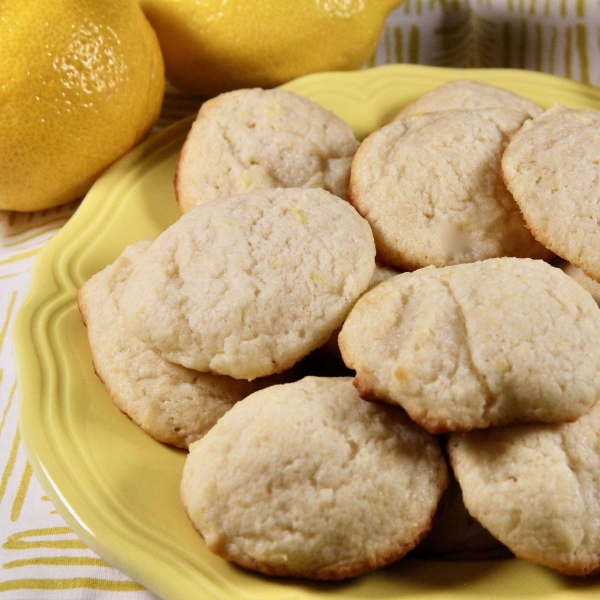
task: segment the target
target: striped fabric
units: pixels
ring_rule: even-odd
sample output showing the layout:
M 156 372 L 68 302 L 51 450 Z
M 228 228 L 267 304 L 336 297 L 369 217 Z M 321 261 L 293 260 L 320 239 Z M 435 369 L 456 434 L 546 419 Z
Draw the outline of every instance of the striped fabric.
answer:
M 20 442 L 18 423 L 17 383 L 10 341 L 11 325 L 17 308 L 24 298 L 29 282 L 32 263 L 45 242 L 65 223 L 78 206 L 75 202 L 60 208 L 33 214 L 0 213 L 0 600 L 28 600 L 115 599 L 148 600 L 155 597 L 86 548 L 69 529 L 50 503 L 33 475 Z M 376 52 L 368 66 L 396 62 L 465 67 L 514 67 L 553 73 L 596 85 L 600 84 L 600 2 L 579 0 L 406 0 L 387 20 Z M 166 96 L 159 126 L 164 126 L 196 110 L 200 100 L 171 91 Z
M 548 72 L 598 86 L 600 78 L 600 3 L 577 0 L 406 0 L 389 18 L 383 31 L 380 44 L 371 64 L 383 64 L 391 62 L 412 63 L 459 67 L 518 68 Z

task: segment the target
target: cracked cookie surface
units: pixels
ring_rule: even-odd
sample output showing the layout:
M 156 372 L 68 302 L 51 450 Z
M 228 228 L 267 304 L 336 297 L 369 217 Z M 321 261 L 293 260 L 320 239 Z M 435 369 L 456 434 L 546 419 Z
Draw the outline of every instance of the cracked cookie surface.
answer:
M 400 408 L 361 401 L 350 377 L 336 378 L 306 377 L 299 382 L 267 388 L 246 398 L 223 417 L 207 436 L 192 446 L 183 471 L 180 495 L 189 517 L 212 551 L 245 567 L 268 574 L 325 579 L 339 579 L 369 572 L 401 558 L 425 536 L 447 482 L 447 469 L 437 440 L 408 419 Z
M 347 367 L 356 370 L 355 384 L 363 397 L 401 404 L 414 420 L 430 432 L 463 431 L 508 423 L 541 421 L 552 422 L 576 420 L 600 398 L 600 310 L 589 294 L 562 271 L 543 262 L 529 259 L 499 258 L 480 262 L 436 269 L 432 267 L 396 276 L 380 284 L 357 302 L 345 322 L 338 339 L 342 355 Z
M 596 405 L 574 423 L 517 425 L 472 432 L 462 435 L 454 434 L 449 437 L 448 451 L 453 469 L 461 487 L 465 504 L 471 514 L 518 557 L 555 569 L 567 575 L 585 575 L 597 572 L 600 568 L 600 429 L 600 403 Z
M 556 105 L 529 122 L 510 140 L 502 159 L 502 168 L 505 181 L 521 210 L 530 230 L 537 239 L 556 254 L 582 270 L 596 281 L 600 280 L 600 160 L 600 111 L 567 108 Z
M 351 161 L 358 146 L 351 127 L 334 114 L 307 98 L 284 90 L 264 90 L 256 88 L 228 92 L 205 102 L 201 108 L 182 149 L 176 172 L 176 197 L 183 213 L 197 205 L 219 198 L 225 198 L 233 194 L 280 187 L 322 188 L 345 199 Z
M 78 294 L 78 304 L 86 327 L 95 371 L 105 385 L 107 392 L 119 409 L 126 414 L 149 435 L 161 442 L 183 448 L 202 437 L 218 419 L 238 401 L 265 386 L 284 382 L 283 374 L 250 382 L 207 373 L 200 373 L 165 360 L 152 351 L 148 346 L 130 333 L 123 320 L 118 303 L 126 282 L 134 267 L 151 245 L 152 240 L 143 240 L 127 247 L 116 260 L 85 282 Z
M 500 164 L 502 153 L 510 137 L 528 117 L 526 113 L 504 108 L 476 110 L 445 111 L 409 116 L 386 125 L 366 138 L 359 148 L 352 163 L 348 198 L 372 226 L 379 260 L 398 269 L 412 270 L 430 265 L 441 266 L 469 262 L 502 256 L 549 258 L 553 254 L 535 240 L 527 228 L 517 205 L 503 182 Z
M 136 266 L 125 287 L 120 304 L 126 323 L 133 333 L 165 358 L 187 367 L 248 380 L 286 370 L 327 340 L 334 330 L 340 326 L 354 302 L 368 286 L 375 268 L 375 250 L 370 226 L 347 202 L 321 189 L 306 190 L 287 188 L 234 195 L 228 199 L 203 204 L 190 211 L 159 236 Z

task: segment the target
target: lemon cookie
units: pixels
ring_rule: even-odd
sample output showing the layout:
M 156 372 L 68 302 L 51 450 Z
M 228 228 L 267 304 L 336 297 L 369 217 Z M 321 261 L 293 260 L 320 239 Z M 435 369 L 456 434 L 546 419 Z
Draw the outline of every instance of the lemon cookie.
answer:
M 511 140 L 502 159 L 502 167 L 506 183 L 520 207 L 527 224 L 536 238 L 556 254 L 574 265 L 596 280 L 600 279 L 600 206 L 598 201 L 600 191 L 600 111 L 567 108 L 556 105 L 526 124 Z
M 203 104 L 182 149 L 177 166 L 175 186 L 177 199 L 183 213 L 201 203 L 243 192 L 281 187 L 322 188 L 345 198 L 351 161 L 358 145 L 350 126 L 329 111 L 305 97 L 283 90 L 244 89 L 223 94 Z
M 421 540 L 428 530 L 447 481 L 447 469 L 437 440 L 412 423 L 399 408 L 363 402 L 352 385 L 352 378 L 306 378 L 295 383 L 272 387 L 253 394 L 230 410 L 204 438 L 192 446 L 184 466 L 181 487 L 182 502 L 189 517 L 211 551 L 244 567 L 267 574 L 322 579 L 339 579 L 359 575 L 400 559 Z
M 369 284 L 375 268 L 375 250 L 370 226 L 348 203 L 324 190 L 287 188 L 239 194 L 228 199 L 203 204 L 190 211 L 159 236 L 137 265 L 126 284 L 120 303 L 123 315 L 132 332 L 167 359 L 187 367 L 248 380 L 284 371 L 323 343 L 342 322 L 356 300 Z
M 524 97 L 502 88 L 487 83 L 470 80 L 454 80 L 441 85 L 434 88 L 407 105 L 398 114 L 396 119 L 415 114 L 433 112 L 444 110 L 463 109 L 472 110 L 492 108 L 508 108 L 524 112 L 531 117 L 538 115 L 543 110 L 540 106 Z
M 532 237 L 515 202 L 503 183 L 500 165 L 501 157 L 510 135 L 519 129 L 527 117 L 526 113 L 503 108 L 472 111 L 444 111 L 406 117 L 388 124 L 367 137 L 360 146 L 352 163 L 349 194 L 350 201 L 372 226 L 379 260 L 401 269 L 412 270 L 429 265 L 442 266 L 501 256 L 549 258 L 552 254 Z
M 118 301 L 128 277 L 136 264 L 151 245 L 151 240 L 144 240 L 127 247 L 117 260 L 89 279 L 79 290 L 78 303 L 87 331 L 95 371 L 105 385 L 107 392 L 121 411 L 126 414 L 147 433 L 159 441 L 184 448 L 201 437 L 236 402 L 262 387 L 283 381 L 282 376 L 275 376 L 250 382 L 237 380 L 229 377 L 197 372 L 166 361 L 150 350 L 148 346 L 128 332 L 119 310 Z
M 555 569 L 565 574 L 582 576 L 599 571 L 600 563 L 600 427 L 600 404 L 596 404 L 591 410 L 574 423 L 547 425 L 535 424 L 504 427 L 451 436 L 448 447 L 451 463 L 463 493 L 464 502 L 470 513 L 518 557 Z
M 435 269 L 431 268 L 398 275 L 378 285 L 358 301 L 347 318 L 339 336 L 340 349 L 346 365 L 356 371 L 355 384 L 364 398 L 372 398 L 402 405 L 411 417 L 430 432 L 460 431 L 518 422 L 576 420 L 600 398 L 600 308 L 583 288 L 560 270 L 544 262 L 529 259 L 499 258 L 475 263 Z

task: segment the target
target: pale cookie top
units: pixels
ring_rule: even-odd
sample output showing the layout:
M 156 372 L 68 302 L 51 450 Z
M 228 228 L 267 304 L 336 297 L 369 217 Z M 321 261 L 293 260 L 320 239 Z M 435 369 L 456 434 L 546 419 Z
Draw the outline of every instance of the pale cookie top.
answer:
M 510 135 L 519 129 L 527 117 L 525 113 L 501 108 L 475 111 L 445 111 L 412 116 L 388 124 L 367 137 L 358 150 L 352 163 L 349 198 L 353 204 L 372 226 L 379 259 L 390 265 L 409 270 L 431 265 L 440 266 L 475 261 L 504 255 L 547 259 L 552 254 L 534 239 L 527 228 L 517 205 L 503 183 L 500 167 L 501 157 Z
M 167 361 L 157 355 L 127 330 L 117 304 L 130 273 L 151 244 L 150 239 L 128 246 L 115 262 L 90 278 L 79 290 L 78 302 L 87 330 L 94 368 L 116 405 L 147 433 L 159 441 L 183 448 L 200 438 L 235 403 L 256 390 L 271 384 L 282 382 L 281 376 L 260 379 L 250 382 L 191 370 Z
M 499 258 L 476 263 L 436 269 L 430 268 L 398 275 L 380 284 L 361 298 L 348 316 L 339 336 L 340 349 L 346 365 L 357 372 L 355 383 L 364 398 L 375 398 L 402 405 L 411 417 L 430 432 L 462 431 L 509 423 L 538 421 L 557 422 L 577 419 L 600 398 L 600 308 L 583 288 L 560 270 L 544 262 L 529 259 Z
M 375 268 L 375 250 L 370 226 L 347 202 L 321 189 L 302 190 L 289 188 L 243 194 L 201 205 L 186 214 L 159 236 L 135 269 L 126 285 L 120 304 L 125 319 L 132 332 L 167 359 L 201 371 L 210 371 L 243 379 L 251 379 L 283 371 L 322 344 L 342 322 L 355 301 L 368 286 Z
M 570 109 L 560 106 L 555 106 L 526 124 L 520 132 L 514 136 L 507 148 L 502 160 L 502 167 L 506 183 L 520 207 L 524 217 L 534 236 L 555 253 L 582 270 L 593 279 L 600 279 L 600 115 L 600 111 Z
M 407 105 L 399 112 L 396 119 L 413 114 L 435 112 L 443 110 L 465 109 L 470 110 L 493 108 L 508 108 L 524 112 L 529 116 L 533 117 L 542 112 L 542 108 L 533 102 L 508 90 L 486 83 L 469 80 L 456 80 L 439 85 Z
M 236 193 L 281 187 L 323 188 L 344 199 L 347 189 L 351 160 L 358 146 L 351 127 L 331 112 L 305 97 L 283 90 L 244 89 L 223 94 L 204 103 L 199 112 L 181 152 L 177 167 L 175 187 L 177 199 L 183 213 L 199 204 Z
M 447 469 L 437 440 L 412 423 L 400 409 L 361 401 L 349 378 L 306 378 L 296 383 L 274 386 L 253 394 L 230 410 L 203 439 L 192 446 L 182 474 L 181 495 L 187 514 L 212 551 L 243 566 L 268 574 L 325 579 L 337 579 L 354 576 L 379 568 L 404 556 L 428 531 L 439 500 L 447 483 Z
M 585 575 L 599 571 L 600 564 L 600 403 L 574 423 L 549 425 L 520 425 L 450 436 L 448 450 L 453 468 L 462 489 L 465 504 L 471 514 L 518 557 L 552 568 L 569 575 Z

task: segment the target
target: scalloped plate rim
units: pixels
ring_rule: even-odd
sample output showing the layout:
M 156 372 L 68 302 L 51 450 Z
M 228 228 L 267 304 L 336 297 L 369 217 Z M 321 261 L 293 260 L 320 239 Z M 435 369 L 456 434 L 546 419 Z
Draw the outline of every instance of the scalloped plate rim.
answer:
M 65 312 L 72 310 L 73 295 L 77 285 L 64 262 L 76 249 L 70 240 L 73 232 L 82 237 L 89 227 L 93 230 L 93 212 L 99 189 L 113 184 L 146 157 L 160 155 L 165 146 L 176 145 L 191 121 L 189 117 L 175 123 L 152 137 L 131 151 L 106 171 L 93 186 L 71 220 L 47 243 L 36 258 L 32 273 L 30 290 L 15 317 L 12 336 L 15 355 L 20 399 L 19 412 L 19 424 L 23 442 L 33 470 L 60 513 L 82 539 L 103 558 L 152 590 L 169 598 L 187 597 L 179 582 L 171 580 L 176 573 L 152 574 L 127 552 L 118 550 L 114 539 L 109 539 L 111 534 L 126 545 L 116 532 L 102 533 L 99 538 L 78 516 L 77 497 L 65 482 L 59 479 L 65 475 L 56 471 L 58 457 L 42 455 L 49 447 L 47 430 L 36 419 L 41 418 L 35 410 L 42 408 L 38 391 L 46 384 L 39 379 L 45 369 L 41 359 L 55 359 L 47 356 L 37 347 L 49 332 L 41 326 L 55 304 Z M 310 90 L 309 96 L 319 89 L 322 94 L 339 93 L 338 82 L 349 81 L 352 89 L 368 88 L 379 85 L 386 87 L 385 79 L 404 78 L 408 75 L 437 82 L 464 76 L 496 83 L 509 77 L 534 83 L 539 82 L 567 89 L 571 93 L 588 97 L 587 106 L 594 100 L 600 108 L 600 90 L 586 85 L 547 74 L 506 69 L 498 70 L 467 70 L 415 65 L 387 65 L 354 72 L 340 72 L 308 75 L 281 87 L 295 91 Z M 204 597 L 233 598 L 242 597 L 235 595 L 222 596 L 223 589 L 214 589 L 215 581 L 200 573 L 200 579 L 204 579 Z M 556 590 L 548 597 L 559 598 L 588 596 L 565 588 Z M 313 592 L 294 588 L 285 595 L 295 592 L 300 597 L 313 597 Z M 422 597 L 455 597 L 447 590 L 433 596 L 428 594 Z M 33 366 L 36 383 L 31 385 L 32 356 L 36 361 Z M 248 575 L 260 586 L 264 580 L 258 576 Z M 398 599 L 411 597 L 399 594 Z M 317 590 L 314 597 L 321 596 Z M 470 597 L 460 594 L 456 597 Z

